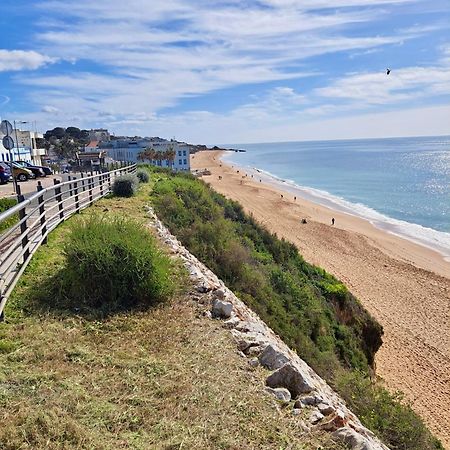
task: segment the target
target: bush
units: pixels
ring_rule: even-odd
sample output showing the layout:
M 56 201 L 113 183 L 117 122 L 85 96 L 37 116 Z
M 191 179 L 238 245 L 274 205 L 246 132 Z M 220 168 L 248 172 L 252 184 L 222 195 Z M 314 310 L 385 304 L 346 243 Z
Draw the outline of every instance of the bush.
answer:
M 112 190 L 114 195 L 120 197 L 129 197 L 133 196 L 136 192 L 138 188 L 138 178 L 134 175 L 122 175 L 115 180 L 113 184 Z
M 369 375 L 374 365 L 374 357 L 382 342 L 383 329 L 342 283 L 324 270 L 306 263 L 294 245 L 274 235 L 257 223 L 253 217 L 246 214 L 241 206 L 215 192 L 201 181 L 184 174 L 166 174 L 161 173 L 152 193 L 155 210 L 160 218 L 185 246 L 212 270 L 290 346 L 327 381 L 334 385 L 365 425 L 372 429 L 394 450 L 421 450 L 442 449 L 438 441 L 434 439 L 418 416 L 396 396 L 377 385 L 372 385 Z
M 150 179 L 149 175 L 147 171 L 143 169 L 138 169 L 136 173 L 136 175 L 140 183 L 148 183 Z
M 419 416 L 407 405 L 403 405 L 403 396 L 399 393 L 391 394 L 381 386 L 373 383 L 366 377 L 356 371 L 352 373 L 346 372 L 337 377 L 336 387 L 351 409 L 356 412 L 363 423 L 374 432 L 393 450 L 414 449 L 423 450 L 444 449 L 439 441 L 430 435 Z
M 144 226 L 132 220 L 119 218 L 111 219 L 100 219 L 95 217 L 74 224 L 64 246 L 66 265 L 60 277 L 59 297 L 63 296 L 70 301 L 72 307 L 99 308 L 106 312 L 130 308 L 139 305 L 151 306 L 167 298 L 174 292 L 170 260 L 157 247 L 154 239 Z

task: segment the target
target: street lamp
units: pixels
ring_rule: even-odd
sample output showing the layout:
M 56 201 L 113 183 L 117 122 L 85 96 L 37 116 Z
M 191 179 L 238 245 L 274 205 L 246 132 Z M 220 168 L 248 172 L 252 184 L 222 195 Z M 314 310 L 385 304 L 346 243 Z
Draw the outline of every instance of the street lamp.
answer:
M 17 158 L 18 162 L 20 159 L 20 155 L 18 139 L 17 132 L 17 125 L 15 124 L 25 124 L 29 122 L 25 121 L 18 121 L 14 120 L 14 129 L 16 141 Z

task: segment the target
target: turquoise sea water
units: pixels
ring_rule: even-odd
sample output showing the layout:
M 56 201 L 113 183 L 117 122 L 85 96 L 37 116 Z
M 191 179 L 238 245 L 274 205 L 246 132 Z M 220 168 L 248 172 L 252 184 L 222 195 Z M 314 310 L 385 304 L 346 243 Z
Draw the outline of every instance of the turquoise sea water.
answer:
M 450 258 L 450 136 L 432 137 L 296 142 L 248 144 L 235 144 L 233 148 L 245 149 L 245 153 L 227 153 L 223 160 L 245 168 L 266 181 L 282 185 L 283 189 L 326 206 L 365 218 L 378 227 L 428 246 Z

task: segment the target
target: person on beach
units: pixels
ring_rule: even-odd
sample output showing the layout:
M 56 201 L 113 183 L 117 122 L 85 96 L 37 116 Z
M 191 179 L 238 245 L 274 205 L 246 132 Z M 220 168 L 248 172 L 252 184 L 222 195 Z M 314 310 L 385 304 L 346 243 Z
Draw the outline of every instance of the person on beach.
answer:
M 331 221 L 333 226 L 335 223 L 335 218 L 333 217 Z

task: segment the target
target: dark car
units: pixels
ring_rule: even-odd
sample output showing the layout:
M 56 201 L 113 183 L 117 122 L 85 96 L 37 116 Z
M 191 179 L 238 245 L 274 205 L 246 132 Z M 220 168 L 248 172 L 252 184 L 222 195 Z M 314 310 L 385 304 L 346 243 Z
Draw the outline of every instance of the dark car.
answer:
M 33 165 L 27 162 L 17 162 L 14 164 L 16 164 L 30 171 L 31 171 L 35 178 L 42 177 L 46 176 L 43 170 L 38 166 Z
M 21 162 L 22 165 L 35 173 L 36 176 L 42 176 L 53 175 L 53 172 L 51 168 L 46 166 L 40 166 L 32 164 L 28 162 Z M 39 170 L 43 172 L 43 175 L 36 175 L 36 173 L 32 170 L 34 169 L 41 169 Z
M 0 184 L 5 184 L 10 180 L 11 176 L 11 171 L 9 166 L 5 163 L 0 162 Z

